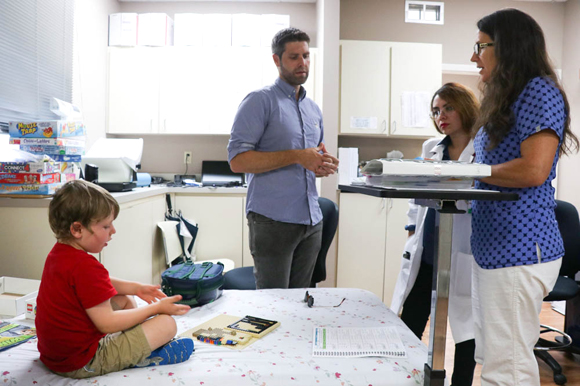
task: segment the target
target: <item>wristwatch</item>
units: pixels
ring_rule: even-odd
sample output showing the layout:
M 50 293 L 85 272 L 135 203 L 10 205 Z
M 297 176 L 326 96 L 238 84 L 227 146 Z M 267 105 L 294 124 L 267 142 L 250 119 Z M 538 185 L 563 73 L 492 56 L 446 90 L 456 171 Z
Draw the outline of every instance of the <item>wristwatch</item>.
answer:
M 415 223 L 410 225 L 405 225 L 404 229 L 407 231 L 415 231 L 416 227 Z

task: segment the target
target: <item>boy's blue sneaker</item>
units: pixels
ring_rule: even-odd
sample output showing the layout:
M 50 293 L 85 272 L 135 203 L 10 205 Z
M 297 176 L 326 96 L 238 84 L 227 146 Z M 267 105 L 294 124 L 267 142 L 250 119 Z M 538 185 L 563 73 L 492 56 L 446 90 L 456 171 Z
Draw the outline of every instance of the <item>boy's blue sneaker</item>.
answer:
M 181 338 L 177 339 L 174 339 L 163 346 L 151 352 L 151 354 L 141 362 L 134 367 L 143 367 L 181 363 L 188 360 L 194 350 L 194 341 L 190 338 Z

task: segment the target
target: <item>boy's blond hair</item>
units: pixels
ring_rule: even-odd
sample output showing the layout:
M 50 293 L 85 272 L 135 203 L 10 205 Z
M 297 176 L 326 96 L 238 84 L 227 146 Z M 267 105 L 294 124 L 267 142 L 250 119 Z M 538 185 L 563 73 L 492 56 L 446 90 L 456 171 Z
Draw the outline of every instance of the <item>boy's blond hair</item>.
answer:
M 90 230 L 91 223 L 100 221 L 113 214 L 115 219 L 118 215 L 119 211 L 119 206 L 117 202 L 108 191 L 101 187 L 92 183 L 82 180 L 74 180 L 66 183 L 56 192 L 49 205 L 49 224 L 56 238 L 62 241 L 70 240 L 72 237 L 70 230 L 71 225 L 75 222 L 79 222 L 86 228 Z

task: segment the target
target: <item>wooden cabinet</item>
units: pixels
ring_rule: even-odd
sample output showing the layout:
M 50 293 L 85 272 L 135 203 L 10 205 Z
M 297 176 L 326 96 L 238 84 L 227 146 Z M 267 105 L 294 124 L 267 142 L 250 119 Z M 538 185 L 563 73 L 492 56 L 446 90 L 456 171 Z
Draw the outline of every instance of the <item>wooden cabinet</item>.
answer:
M 27 207 L 26 199 L 22 199 L 24 205 L 11 207 L 0 207 L 0 241 L 2 245 L 0 249 L 0 276 L 6 276 L 40 280 L 46 258 L 56 241 L 48 222 L 48 204 L 44 207 Z
M 244 200 L 242 196 L 224 195 L 220 196 L 212 195 L 205 196 L 195 195 L 177 195 L 175 197 L 175 208 L 180 209 L 184 217 L 197 223 L 199 227 L 195 247 L 196 258 L 200 260 L 227 259 L 233 260 L 236 267 L 241 267 L 243 263 L 244 227 L 245 218 L 244 211 Z
M 164 220 L 165 208 L 165 195 L 159 195 L 153 197 L 120 204 L 120 213 L 114 223 L 117 232 L 109 243 L 107 247 L 103 249 L 100 255 L 101 262 L 107 269 L 110 275 L 121 279 L 137 281 L 142 283 L 159 284 L 161 274 L 166 267 L 162 240 L 155 224 Z
M 401 260 L 407 233 L 404 229 L 407 219 L 408 200 L 402 199 L 379 198 L 351 193 L 340 193 L 340 211 L 338 235 L 337 287 L 345 287 L 358 288 L 369 290 L 382 299 L 385 304 L 390 304 L 394 288 L 400 268 Z
M 206 47 L 202 50 L 198 47 L 144 47 L 128 48 L 110 47 L 109 55 L 108 133 L 121 134 L 229 134 L 239 105 L 248 93 L 274 82 L 279 75 L 269 48 L 259 47 Z M 305 85 L 310 98 L 314 98 L 315 53 L 311 51 L 311 67 L 309 79 Z
M 134 193 L 125 193 L 113 194 L 120 203 L 120 214 L 114 222 L 116 233 L 106 247 L 96 256 L 108 270 L 111 276 L 145 283 L 160 284 L 160 275 L 167 268 L 162 237 L 156 223 L 164 221 L 166 206 L 165 196 L 168 191 L 162 188 L 148 196 L 133 199 L 126 196 Z M 248 228 L 245 213 L 245 190 L 241 193 L 192 193 L 186 194 L 174 193 L 174 209 L 182 210 L 183 216 L 197 222 L 200 226 L 196 244 L 196 252 L 198 260 L 232 259 L 237 267 L 254 265 L 248 244 Z M 48 207 L 50 200 L 18 199 L 3 199 L 0 203 L 0 217 L 6 221 L 0 221 L 0 242 L 3 246 L 0 250 L 0 276 L 8 276 L 33 279 L 41 279 L 45 260 L 56 241 L 48 223 Z
M 439 44 L 341 40 L 340 129 L 340 134 L 378 135 L 404 137 L 430 137 L 438 134 L 428 116 L 430 100 L 433 94 L 442 84 L 442 50 Z

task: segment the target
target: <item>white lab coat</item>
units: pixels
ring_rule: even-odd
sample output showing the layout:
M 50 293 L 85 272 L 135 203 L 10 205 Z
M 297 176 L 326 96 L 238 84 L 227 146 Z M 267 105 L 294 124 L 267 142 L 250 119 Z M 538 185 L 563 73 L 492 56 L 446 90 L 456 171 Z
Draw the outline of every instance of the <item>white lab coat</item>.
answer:
M 474 332 L 471 299 L 471 279 L 472 265 L 474 260 L 471 251 L 470 241 L 471 231 L 471 214 L 454 214 L 453 221 L 452 254 L 450 277 L 449 302 L 448 312 L 450 325 L 454 340 L 457 344 L 474 338 Z M 407 214 L 409 219 L 408 224 L 416 224 L 415 233 L 407 239 L 404 251 L 410 252 L 410 259 L 402 259 L 401 270 L 398 277 L 390 307 L 395 313 L 399 314 L 405 301 L 411 290 L 417 277 L 420 266 L 423 249 L 423 240 L 424 224 L 428 208 L 416 205 L 410 199 L 409 208 Z M 437 160 L 441 160 L 443 156 L 444 145 L 439 145 L 441 138 L 432 138 L 423 143 L 422 157 Z M 473 142 L 471 140 L 460 156 L 458 160 L 471 162 L 474 154 Z M 468 210 L 468 204 L 464 201 L 457 201 L 458 209 Z

